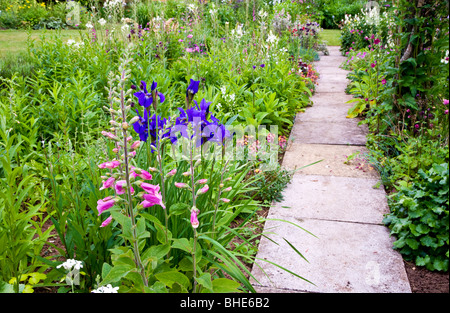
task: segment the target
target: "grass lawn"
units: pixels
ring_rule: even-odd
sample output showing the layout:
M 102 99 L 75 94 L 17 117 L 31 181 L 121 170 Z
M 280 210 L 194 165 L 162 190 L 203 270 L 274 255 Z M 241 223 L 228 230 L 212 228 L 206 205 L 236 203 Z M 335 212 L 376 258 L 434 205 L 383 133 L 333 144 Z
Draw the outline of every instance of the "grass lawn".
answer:
M 331 29 L 324 29 L 320 34 L 320 38 L 324 41 L 325 41 L 328 46 L 339 46 L 341 45 L 340 38 L 341 34 L 341 30 Z
M 22 30 L 0 30 L 0 57 L 4 57 L 10 54 L 16 54 L 26 50 L 27 48 L 28 31 Z M 69 39 L 80 39 L 80 30 L 31 30 L 31 38 L 37 41 L 41 40 L 41 36 L 50 37 L 56 34 L 60 34 L 65 42 Z

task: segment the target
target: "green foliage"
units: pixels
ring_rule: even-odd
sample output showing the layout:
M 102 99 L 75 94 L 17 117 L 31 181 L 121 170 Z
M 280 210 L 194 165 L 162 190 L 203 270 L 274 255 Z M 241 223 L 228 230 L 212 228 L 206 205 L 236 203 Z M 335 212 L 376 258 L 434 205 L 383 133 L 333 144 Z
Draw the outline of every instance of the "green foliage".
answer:
M 354 15 L 359 13 L 363 7 L 366 1 L 360 1 L 338 0 L 339 1 L 331 0 L 321 0 L 319 7 L 322 13 L 323 17 L 321 24 L 322 27 L 326 29 L 337 29 L 340 22 L 345 19 L 345 14 Z
M 419 170 L 417 179 L 412 184 L 402 183 L 398 186 L 398 191 L 390 197 L 391 213 L 385 217 L 384 222 L 391 230 L 391 234 L 398 238 L 393 245 L 409 260 L 413 261 L 419 266 L 425 266 L 428 270 L 448 271 L 449 255 L 449 174 L 448 163 L 434 164 L 427 171 Z
M 0 15 L 0 28 L 11 29 L 16 29 L 20 27 L 21 25 L 21 20 L 19 16 L 13 12 L 2 12 Z
M 7 124 L 3 115 L 0 121 L 0 135 L 1 139 L 0 152 L 0 269 L 0 281 L 8 281 L 12 278 L 16 278 L 14 285 L 14 292 L 19 292 L 19 278 L 24 274 L 31 273 L 36 266 L 43 265 L 35 257 L 39 252 L 49 235 L 47 231 L 44 235 L 39 231 L 46 219 L 42 218 L 40 210 L 45 206 L 45 197 L 39 197 L 39 180 L 32 174 L 28 165 L 19 158 L 23 153 L 25 138 L 16 133 L 11 134 L 11 129 L 6 128 Z M 43 235 L 39 240 L 34 240 L 35 235 Z
M 186 89 L 190 78 L 201 81 L 196 100 L 211 101 L 210 113 L 228 125 L 278 126 L 278 135 L 288 135 L 296 113 L 309 104 L 312 91 L 311 81 L 304 72 L 306 63 L 292 62 L 285 48 L 289 39 L 288 34 L 279 34 L 276 45 L 266 46 L 267 34 L 258 23 L 246 23 L 242 37 L 231 32 L 237 30 L 236 23 L 244 23 L 252 18 L 253 7 L 271 10 L 260 1 L 219 5 L 215 19 L 209 12 L 213 4 L 197 4 L 195 9 L 188 9 L 178 1 L 156 2 L 141 2 L 125 11 L 126 16 L 145 23 L 164 11 L 164 18 L 176 17 L 175 29 L 122 31 L 117 25 L 113 33 L 109 23 L 101 27 L 97 20 L 105 15 L 104 10 L 82 16 L 96 26 L 96 32 L 80 33 L 81 40 L 68 41 L 59 30 L 51 39 L 44 37 L 38 42 L 29 41 L 26 59 L 32 68 L 20 75 L 18 69 L 22 59 L 6 59 L 3 67 L 5 74 L 0 95 L 0 104 L 5 134 L 13 134 L 20 144 L 20 149 L 10 145 L 5 151 L 18 154 L 1 173 L 2 184 L 9 181 L 10 172 L 17 176 L 0 190 L 12 189 L 4 194 L 20 214 L 14 217 L 26 231 L 27 240 L 21 245 L 9 247 L 20 252 L 21 261 L 15 260 L 2 267 L 0 290 L 11 290 L 11 279 L 15 277 L 15 291 L 24 291 L 34 278 L 31 273 L 47 271 L 41 285 L 64 281 L 64 272 L 56 258 L 77 259 L 83 263 L 83 280 L 72 291 L 90 292 L 94 288 L 110 284 L 120 287 L 121 292 L 255 292 L 249 280 L 251 274 L 246 265 L 256 262 L 257 243 L 253 224 L 260 206 L 281 198 L 281 191 L 289 182 L 290 174 L 286 172 L 271 172 L 251 175 L 260 162 L 243 160 L 226 161 L 219 158 L 194 163 L 191 159 L 178 159 L 168 154 L 172 147 L 166 140 L 158 149 L 143 141 L 128 165 L 144 169 L 154 169 L 151 182 L 163 189 L 165 209 L 157 205 L 143 209 L 141 192 L 122 199 L 103 214 L 98 214 L 98 200 L 113 194 L 108 190 L 100 189 L 107 173 L 99 171 L 98 164 L 118 157 L 116 144 L 105 141 L 100 132 L 112 128 L 110 106 L 118 108 L 132 118 L 139 107 L 130 86 L 139 86 L 141 81 L 158 82 L 158 91 L 165 93 L 166 101 L 155 113 L 171 118 L 186 106 Z M 63 28 L 64 8 L 59 4 L 54 6 L 54 14 L 37 24 L 35 28 Z M 206 178 L 210 191 L 194 197 L 195 191 L 176 187 L 174 182 L 183 182 L 199 188 L 194 182 Z M 44 243 L 56 250 L 56 255 L 43 257 L 40 249 Z M 193 228 L 189 217 L 195 206 L 198 210 L 199 227 Z M 313 61 L 313 51 L 296 51 L 299 57 Z M 48 240 L 51 231 L 55 232 L 63 248 Z M 102 228 L 105 215 L 113 217 L 111 224 Z M 122 70 L 124 54 L 129 56 L 126 71 Z M 262 185 L 269 186 L 262 195 L 256 192 Z M 170 178 L 165 175 L 175 168 L 178 172 Z M 43 231 L 44 221 L 51 222 L 51 227 Z M 71 290 L 60 283 L 60 293 Z M 12 226 L 10 222 L 0 232 L 8 232 Z M 137 138 L 132 127 L 128 128 L 129 135 Z M 139 188 L 138 180 L 132 179 L 133 188 Z M 126 179 L 131 179 L 120 172 L 114 174 Z M 39 235 L 39 240 L 31 240 L 31 235 Z M 0 200 L 0 209 L 4 210 L 4 200 Z
M 41 29 L 66 29 L 68 25 L 59 18 L 53 17 L 46 18 L 48 19 L 42 18 L 40 19 L 39 23 L 38 23 L 32 27 L 36 30 Z
M 391 7 L 380 16 L 380 22 L 372 29 L 373 33 L 365 38 L 354 29 L 363 30 L 367 23 L 367 16 L 358 18 L 350 17 L 343 30 L 343 37 L 355 42 L 343 45 L 348 57 L 343 67 L 351 71 L 348 92 L 355 97 L 350 102 L 355 104 L 349 111 L 349 117 L 361 116 L 365 119 L 361 122 L 368 124 L 370 132 L 367 145 L 371 151 L 368 156 L 373 166 L 378 169 L 384 186 L 393 193 L 389 200 L 391 212 L 384 220 L 398 240 L 394 246 L 409 260 L 415 261 L 418 266 L 425 266 L 430 270 L 448 270 L 448 162 L 449 158 L 448 137 L 448 60 L 445 55 L 449 43 L 448 28 L 448 2 L 436 3 L 432 10 L 430 3 L 423 3 L 423 8 L 418 9 L 416 1 L 400 1 L 395 13 Z
M 8 54 L 4 57 L 0 58 L 0 76 L 5 79 L 11 79 L 14 75 L 28 77 L 26 76 L 31 76 L 35 68 L 35 64 L 32 59 L 26 52 L 19 52 L 15 54 Z
M 291 181 L 293 173 L 287 170 L 280 167 L 276 170 L 272 171 L 265 171 L 261 173 L 262 179 L 259 180 L 252 184 L 258 192 L 257 193 L 257 198 L 263 203 L 270 206 L 274 202 L 280 202 L 283 200 L 283 196 L 282 192 Z

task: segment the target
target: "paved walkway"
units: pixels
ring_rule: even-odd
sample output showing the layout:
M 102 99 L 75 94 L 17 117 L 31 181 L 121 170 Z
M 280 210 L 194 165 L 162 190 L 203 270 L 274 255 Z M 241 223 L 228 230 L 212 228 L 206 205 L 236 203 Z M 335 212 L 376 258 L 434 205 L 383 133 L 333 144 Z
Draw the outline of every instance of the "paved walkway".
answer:
M 315 236 L 289 223 L 272 220 L 266 221 L 265 230 L 278 245 L 263 237 L 261 241 L 257 257 L 273 262 L 298 274 L 314 284 L 306 282 L 267 262 L 257 261 L 260 266 L 254 265 L 252 273 L 258 281 L 251 281 L 258 292 L 272 292 L 367 293 L 390 293 L 411 292 L 401 255 L 392 249 L 394 239 L 390 237 L 388 228 L 382 225 L 383 214 L 389 212 L 384 187 L 376 188 L 379 178 L 378 173 L 366 165 L 361 168 L 361 160 L 352 160 L 346 165 L 347 157 L 358 152 L 367 151 L 365 147 L 367 128 L 359 125 L 357 120 L 345 118 L 350 104 L 345 104 L 353 97 L 345 94 L 347 72 L 338 67 L 346 59 L 340 55 L 339 47 L 329 47 L 330 56 L 322 56 L 316 67 L 320 74 L 319 84 L 313 99 L 313 106 L 298 114 L 292 131 L 289 145 L 283 161 L 283 166 L 290 169 L 299 168 L 317 161 L 321 162 L 297 171 L 292 182 L 284 192 L 284 200 L 270 209 L 268 219 L 280 219 L 294 223 L 310 232 Z M 300 257 L 283 238 L 287 239 L 309 262 Z

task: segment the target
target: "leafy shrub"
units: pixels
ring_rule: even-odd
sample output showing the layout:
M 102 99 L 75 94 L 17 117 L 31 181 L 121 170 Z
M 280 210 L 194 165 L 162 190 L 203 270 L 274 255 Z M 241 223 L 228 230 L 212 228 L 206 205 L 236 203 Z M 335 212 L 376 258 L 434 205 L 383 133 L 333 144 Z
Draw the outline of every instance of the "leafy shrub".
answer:
M 61 18 L 50 17 L 46 19 L 42 19 L 35 25 L 34 25 L 33 29 L 37 30 L 40 29 L 65 29 L 67 28 L 67 24 L 60 19 Z
M 266 171 L 261 174 L 262 178 L 254 183 L 252 186 L 254 186 L 258 192 L 258 198 L 263 203 L 270 206 L 273 201 L 278 202 L 283 201 L 283 196 L 282 192 L 291 181 L 292 179 L 293 172 L 280 167 L 276 170 L 272 171 Z
M 449 172 L 448 163 L 435 164 L 426 172 L 420 169 L 418 173 L 419 177 L 411 184 L 402 182 L 399 187 L 399 191 L 390 197 L 391 213 L 385 217 L 384 222 L 391 230 L 391 234 L 398 237 L 393 246 L 404 255 L 406 259 L 415 261 L 416 265 L 425 267 L 430 270 L 448 271 L 449 258 Z
M 326 29 L 338 29 L 338 22 L 345 18 L 345 14 L 358 14 L 363 7 L 364 1 L 334 0 L 323 0 L 320 8 L 322 12 L 323 16 L 321 26 Z
M 1 58 L 0 59 L 0 76 L 3 78 L 12 78 L 14 74 L 22 76 L 29 76 L 32 74 L 35 67 L 35 64 L 32 59 L 28 54 L 24 52 L 13 54 L 8 54 Z M 2 84 L 0 82 L 0 87 Z

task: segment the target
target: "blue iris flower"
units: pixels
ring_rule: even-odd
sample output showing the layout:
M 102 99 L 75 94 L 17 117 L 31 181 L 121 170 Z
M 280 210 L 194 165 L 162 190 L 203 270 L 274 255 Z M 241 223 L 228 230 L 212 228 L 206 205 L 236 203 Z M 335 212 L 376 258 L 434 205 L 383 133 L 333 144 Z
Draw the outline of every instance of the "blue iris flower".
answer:
M 140 116 L 139 112 L 136 108 L 137 115 L 139 116 L 139 120 L 133 124 L 133 127 L 136 133 L 138 133 L 140 140 L 146 142 L 148 138 L 148 113 L 147 109 L 144 109 L 144 113 L 143 116 Z
M 136 108 L 137 115 L 139 116 L 139 120 L 137 122 L 133 123 L 133 127 L 136 133 L 138 133 L 140 140 L 146 142 L 150 136 L 151 145 L 155 145 L 156 141 L 158 140 L 160 136 L 160 132 L 164 130 L 169 121 L 165 118 L 161 118 L 160 116 L 155 114 L 149 117 L 148 110 L 144 108 L 144 112 L 143 116 L 140 116 L 139 112 Z M 161 137 L 162 138 L 169 137 L 170 133 L 170 127 Z
M 157 82 L 153 82 L 151 85 L 151 90 L 149 93 L 147 90 L 147 86 L 146 82 L 142 81 L 141 82 L 140 89 L 142 90 L 135 93 L 134 92 L 134 96 L 138 98 L 139 102 L 139 105 L 143 106 L 144 108 L 148 108 L 149 106 L 153 104 L 153 100 L 154 94 L 159 96 L 161 104 L 165 101 L 165 96 L 161 93 L 156 90 L 157 86 Z
M 208 102 L 203 98 L 199 104 L 194 99 L 195 106 L 189 109 L 185 110 L 183 108 L 179 108 L 180 114 L 176 119 L 171 138 L 172 143 L 176 143 L 177 138 L 174 134 L 179 131 L 183 137 L 191 139 L 196 138 L 196 147 L 200 146 L 206 142 L 211 141 L 219 144 L 223 144 L 225 138 L 230 136 L 230 132 L 226 129 L 225 125 L 221 124 L 219 120 L 209 113 L 209 107 L 212 102 Z M 192 124 L 193 133 L 190 138 L 189 138 L 187 129 L 189 124 Z M 209 117 L 212 120 L 208 120 Z
M 192 79 L 190 79 L 190 83 L 186 91 L 186 100 L 188 105 L 188 107 L 191 102 L 195 94 L 198 92 L 200 81 L 196 81 Z

